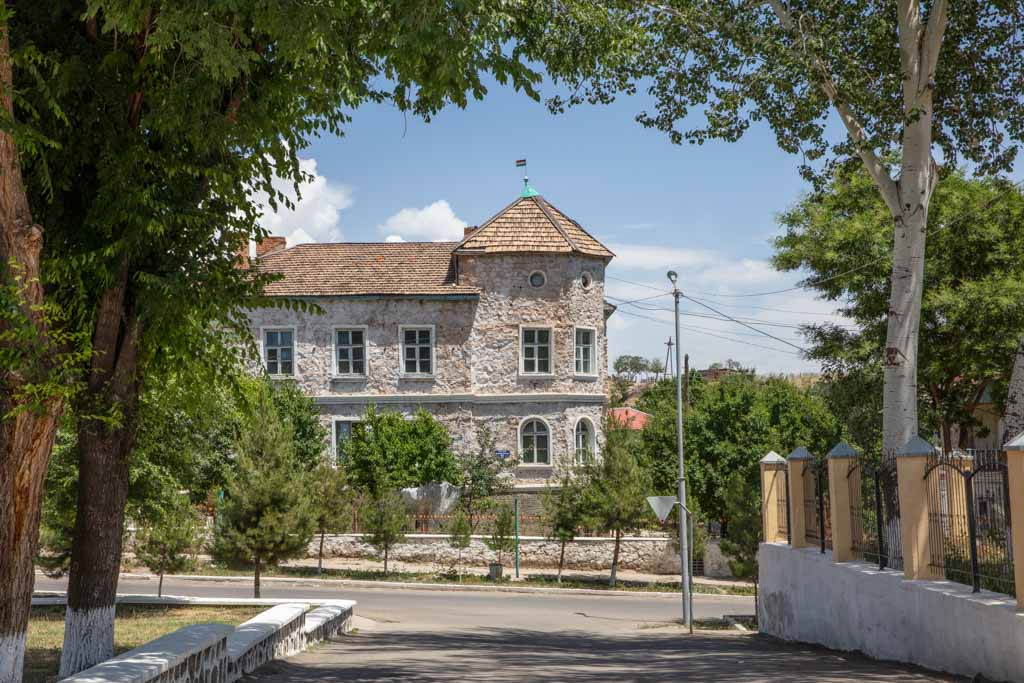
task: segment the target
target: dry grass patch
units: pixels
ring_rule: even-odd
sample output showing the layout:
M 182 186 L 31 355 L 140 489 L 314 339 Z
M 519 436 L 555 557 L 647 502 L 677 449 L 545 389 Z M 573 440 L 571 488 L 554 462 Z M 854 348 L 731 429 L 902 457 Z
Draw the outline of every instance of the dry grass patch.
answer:
M 139 646 L 182 627 L 194 624 L 216 622 L 236 626 L 270 607 L 264 606 L 176 606 L 154 605 L 118 605 L 116 610 L 115 633 L 115 649 L 118 654 Z M 61 606 L 33 607 L 29 625 L 24 671 L 24 683 L 49 683 L 57 680 L 61 650 L 63 643 L 65 608 Z

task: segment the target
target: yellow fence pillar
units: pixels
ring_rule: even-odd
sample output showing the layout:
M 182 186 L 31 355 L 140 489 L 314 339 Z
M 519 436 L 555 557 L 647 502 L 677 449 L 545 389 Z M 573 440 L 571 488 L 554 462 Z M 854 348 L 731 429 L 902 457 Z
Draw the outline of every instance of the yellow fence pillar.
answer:
M 940 578 L 939 573 L 930 566 L 929 515 L 927 482 L 925 476 L 928 458 L 936 451 L 931 444 L 919 436 L 915 436 L 896 453 L 901 536 L 905 576 L 909 579 L 927 579 Z
M 787 458 L 789 491 L 790 526 L 791 546 L 796 548 L 807 547 L 804 506 L 805 488 L 803 472 L 806 465 L 813 463 L 813 456 L 803 447 L 798 447 L 791 452 Z
M 1013 557 L 1015 588 L 1017 607 L 1024 609 L 1024 432 L 1004 446 L 1007 456 L 1007 470 L 1010 512 L 1009 519 L 1013 521 L 1011 528 L 1012 535 L 1011 542 Z
M 856 559 L 855 547 L 859 548 L 861 539 L 853 537 L 860 534 L 861 525 L 858 520 L 854 524 L 851 502 L 851 478 L 856 477 L 858 499 L 859 501 L 859 470 L 850 474 L 850 468 L 859 454 L 847 441 L 840 441 L 827 455 L 829 482 L 829 501 L 831 509 L 831 527 L 833 554 L 833 561 L 844 562 Z
M 786 489 L 786 460 L 773 451 L 760 460 L 762 496 L 762 509 L 763 537 L 766 542 L 787 542 L 787 523 L 785 506 L 788 502 L 788 493 Z

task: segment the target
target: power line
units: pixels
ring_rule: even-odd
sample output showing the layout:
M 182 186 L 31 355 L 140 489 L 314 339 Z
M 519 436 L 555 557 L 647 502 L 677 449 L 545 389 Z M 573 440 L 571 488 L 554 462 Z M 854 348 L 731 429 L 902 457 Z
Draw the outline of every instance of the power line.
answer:
M 718 334 L 710 331 L 706 328 L 684 325 L 680 325 L 680 329 L 690 331 L 712 337 L 748 346 L 796 356 L 801 355 L 790 351 L 762 345 L 731 337 Z M 624 310 L 619 313 L 651 321 L 668 326 L 674 327 L 674 323 L 630 311 Z
M 809 355 L 809 351 L 784 339 L 777 337 L 746 323 L 731 317 L 719 311 L 708 305 L 689 297 L 683 293 L 679 293 L 682 297 L 695 303 L 709 310 L 734 322 L 761 334 L 792 347 L 805 354 Z
M 701 318 L 753 324 L 790 329 L 800 329 L 807 323 L 801 324 L 786 323 L 777 321 L 768 321 L 755 318 L 745 317 L 733 318 L 725 315 L 719 316 L 690 311 L 681 311 L 680 315 Z M 674 309 L 655 306 L 642 306 L 635 303 L 630 303 L 637 308 L 648 311 L 658 311 L 673 312 Z M 624 305 L 631 302 L 626 302 L 616 297 L 610 296 L 605 297 L 611 299 L 618 305 Z M 855 326 L 845 325 L 835 325 L 839 327 L 845 327 L 851 329 L 860 329 Z M 704 307 L 704 304 L 690 297 L 685 297 Z

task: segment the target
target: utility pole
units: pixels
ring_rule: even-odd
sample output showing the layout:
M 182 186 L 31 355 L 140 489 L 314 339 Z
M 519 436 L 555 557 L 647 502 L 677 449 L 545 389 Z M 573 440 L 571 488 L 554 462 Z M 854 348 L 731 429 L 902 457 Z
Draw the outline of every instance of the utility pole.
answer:
M 682 608 L 685 625 L 692 630 L 692 610 L 690 578 L 691 571 L 687 533 L 687 517 L 684 454 L 682 365 L 680 335 L 680 305 L 681 293 L 677 286 L 677 272 L 669 271 L 667 276 L 673 286 L 675 321 L 675 335 L 677 342 L 675 349 L 675 363 L 677 410 L 678 486 L 680 551 L 681 570 Z
M 667 348 L 664 368 L 663 378 L 667 378 L 672 371 L 672 349 L 674 344 L 672 336 L 668 340 L 666 343 Z

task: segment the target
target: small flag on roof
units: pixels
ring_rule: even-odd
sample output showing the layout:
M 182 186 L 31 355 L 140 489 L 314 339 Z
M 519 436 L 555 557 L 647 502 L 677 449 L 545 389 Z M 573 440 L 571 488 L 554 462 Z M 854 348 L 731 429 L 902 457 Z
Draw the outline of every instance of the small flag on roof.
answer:
M 524 157 L 524 159 L 520 159 L 515 161 L 515 166 L 518 167 L 524 167 L 527 165 L 527 161 Z

